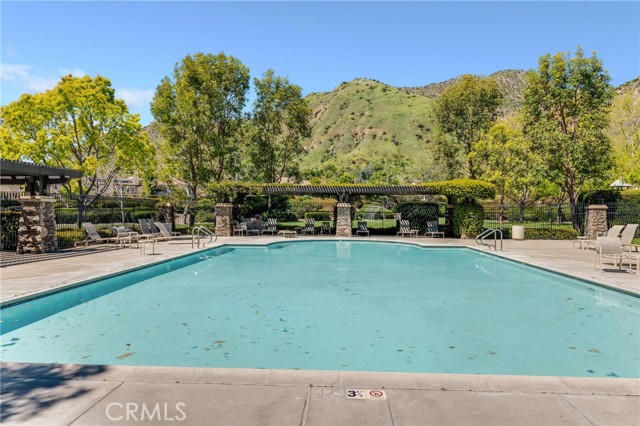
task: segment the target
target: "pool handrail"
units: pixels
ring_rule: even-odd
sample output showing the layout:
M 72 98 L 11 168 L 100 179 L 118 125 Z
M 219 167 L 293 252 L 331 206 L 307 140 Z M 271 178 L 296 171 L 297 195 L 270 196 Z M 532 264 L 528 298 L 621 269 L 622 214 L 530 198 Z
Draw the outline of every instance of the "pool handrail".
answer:
M 500 239 L 500 251 L 503 251 L 503 234 L 501 230 L 496 228 L 490 228 L 477 235 L 475 239 L 476 243 L 487 247 L 490 251 L 492 244 L 485 244 L 484 240 L 492 236 L 493 236 L 493 246 L 495 251 L 498 252 L 497 245 L 497 238 L 499 233 Z
M 202 243 L 203 247 L 208 243 L 216 242 L 217 238 L 217 235 L 204 226 L 197 226 L 192 229 L 192 248 L 200 248 L 200 239 L 203 234 L 209 237 L 209 241 Z

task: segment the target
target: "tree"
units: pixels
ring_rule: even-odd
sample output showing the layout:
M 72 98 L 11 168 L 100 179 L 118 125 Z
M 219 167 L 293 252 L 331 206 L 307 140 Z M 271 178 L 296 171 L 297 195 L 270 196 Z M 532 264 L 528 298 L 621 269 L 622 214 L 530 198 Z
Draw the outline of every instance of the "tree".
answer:
M 474 147 L 471 157 L 475 160 L 481 177 L 493 183 L 496 187 L 500 208 L 499 226 L 502 230 L 505 205 L 505 199 L 509 198 L 518 204 L 520 212 L 520 221 L 524 221 L 524 210 L 528 203 L 532 201 L 535 187 L 538 182 L 537 171 L 539 161 L 531 151 L 529 143 L 524 137 L 518 117 L 512 117 L 495 124 Z
M 538 70 L 529 72 L 526 78 L 528 84 L 524 92 L 523 111 L 525 119 L 524 133 L 532 142 L 532 149 L 541 158 L 546 170 L 547 177 L 562 187 L 569 200 L 573 226 L 578 231 L 576 204 L 578 196 L 583 186 L 588 180 L 603 178 L 611 167 L 611 144 L 605 132 L 608 125 L 608 114 L 613 94 L 613 90 L 609 83 L 610 77 L 595 54 L 589 59 L 584 56 L 582 49 L 578 48 L 575 56 L 571 57 L 566 53 L 558 53 L 553 56 L 545 55 L 540 58 Z
M 475 178 L 477 174 L 477 169 L 473 158 L 468 155 L 472 152 L 474 145 L 493 124 L 498 115 L 498 109 L 502 102 L 503 96 L 495 80 L 491 78 L 483 78 L 464 74 L 458 82 L 446 88 L 436 103 L 435 110 L 435 117 L 441 131 L 452 139 L 438 138 L 438 150 L 441 158 L 447 159 L 449 165 L 454 165 L 453 159 L 460 155 L 464 156 L 465 174 L 471 178 Z
M 161 161 L 165 167 L 164 176 L 168 178 L 177 179 L 187 185 L 186 191 L 192 202 L 196 202 L 201 188 L 208 182 L 216 183 L 232 177 L 235 165 L 232 159 L 239 143 L 243 110 L 249 85 L 249 69 L 236 58 L 220 53 L 216 55 L 199 53 L 192 55 L 188 55 L 174 68 L 173 79 L 165 77 L 157 87 L 151 106 L 151 111 L 159 125 L 160 132 L 164 139 L 161 149 Z M 191 215 L 192 224 L 194 219 Z
M 252 121 L 254 129 L 251 139 L 250 155 L 255 175 L 262 181 L 280 183 L 284 176 L 292 177 L 299 174 L 298 165 L 295 160 L 304 151 L 300 140 L 311 135 L 310 115 L 311 111 L 307 101 L 303 98 L 301 87 L 290 83 L 288 78 L 275 75 L 272 70 L 268 70 L 261 79 L 254 79 L 257 97 L 254 103 Z
M 0 108 L 2 151 L 3 158 L 28 160 L 34 163 L 81 170 L 85 177 L 64 184 L 67 191 L 78 195 L 78 226 L 82 224 L 84 210 L 103 194 L 108 189 L 113 178 L 120 172 L 134 172 L 143 170 L 153 163 L 154 156 L 153 149 L 146 136 L 141 130 L 138 115 L 129 113 L 124 101 L 116 98 L 109 79 L 99 76 L 93 78 L 86 76 L 77 78 L 69 75 L 62 78 L 54 89 L 33 95 L 25 94 L 20 99 Z
M 610 125 L 608 134 L 611 139 L 613 151 L 615 172 L 618 178 L 624 179 L 627 183 L 640 184 L 640 94 L 633 90 L 628 90 L 614 98 L 610 116 Z

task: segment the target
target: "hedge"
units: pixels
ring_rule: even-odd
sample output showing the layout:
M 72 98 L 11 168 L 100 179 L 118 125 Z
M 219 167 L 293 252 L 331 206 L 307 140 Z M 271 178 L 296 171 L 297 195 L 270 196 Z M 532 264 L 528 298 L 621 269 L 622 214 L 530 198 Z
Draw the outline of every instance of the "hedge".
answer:
M 330 212 L 322 211 L 318 211 L 320 212 L 309 212 L 305 213 L 305 218 L 311 218 L 315 220 L 316 221 L 331 221 L 331 216 Z
M 474 200 L 458 203 L 454 203 L 453 208 L 453 236 L 458 238 L 463 236 L 470 237 L 474 237 L 483 231 L 485 212 L 484 208 Z
M 15 210 L 5 210 L 0 212 L 0 241 L 2 250 L 12 250 L 16 248 L 17 241 L 13 236 L 17 235 L 19 224 L 20 212 Z
M 418 201 L 413 202 L 407 202 L 399 203 L 396 209 L 399 214 L 400 212 L 402 220 L 409 220 L 411 226 L 417 229 L 423 234 L 427 229 L 427 221 L 438 221 L 439 217 L 439 206 L 437 203 Z
M 571 229 L 555 228 L 525 228 L 525 239 L 536 240 L 571 240 L 576 239 L 578 234 L 575 230 Z

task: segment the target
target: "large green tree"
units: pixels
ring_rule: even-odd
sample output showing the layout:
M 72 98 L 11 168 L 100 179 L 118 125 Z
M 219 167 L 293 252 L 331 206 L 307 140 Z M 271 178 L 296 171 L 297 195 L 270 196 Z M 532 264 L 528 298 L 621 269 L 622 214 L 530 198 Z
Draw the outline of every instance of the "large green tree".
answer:
M 100 76 L 93 78 L 86 76 L 77 78 L 70 75 L 62 78 L 54 89 L 33 95 L 25 94 L 20 99 L 0 108 L 0 125 L 1 154 L 3 158 L 31 161 L 40 164 L 80 170 L 84 173 L 83 179 L 73 180 L 65 185 L 66 191 L 78 195 L 78 227 L 82 221 L 83 211 L 109 188 L 112 180 L 119 173 L 130 173 L 143 170 L 153 162 L 154 156 L 153 149 L 146 136 L 141 130 L 138 115 L 129 113 L 125 101 L 115 98 L 115 92 L 109 80 Z
M 456 163 L 455 159 L 460 159 L 464 166 L 464 174 L 471 178 L 476 178 L 478 171 L 471 154 L 474 144 L 479 141 L 483 133 L 491 127 L 498 115 L 498 109 L 503 100 L 503 96 L 495 80 L 491 78 L 484 78 L 471 75 L 463 75 L 459 81 L 446 88 L 436 102 L 435 111 L 435 117 L 440 130 L 449 137 L 437 138 L 440 157 L 446 160 L 449 167 L 455 167 Z
M 624 179 L 627 183 L 640 184 L 640 95 L 637 91 L 630 89 L 619 95 L 614 99 L 610 116 L 610 125 L 608 133 L 612 142 L 616 177 Z
M 310 119 L 311 111 L 306 101 L 302 95 L 302 90 L 300 86 L 290 83 L 288 78 L 275 75 L 272 70 L 268 70 L 261 79 L 253 79 L 257 97 L 255 101 L 252 117 L 253 129 L 251 140 L 250 156 L 253 167 L 253 173 L 260 181 L 280 183 L 285 176 L 292 177 L 299 173 L 297 159 L 303 151 L 302 138 L 310 137 L 311 131 Z
M 183 58 L 174 68 L 173 78 L 165 77 L 157 87 L 151 108 L 164 140 L 160 150 L 164 177 L 168 179 L 178 179 L 188 186 L 191 200 L 196 201 L 200 191 L 206 184 L 231 178 L 238 164 L 234 159 L 239 144 L 247 92 L 249 88 L 249 69 L 236 58 L 220 53 L 216 55 L 197 53 Z
M 561 52 L 551 56 L 546 54 L 540 58 L 538 70 L 529 72 L 526 77 L 527 85 L 524 93 L 523 110 L 525 121 L 524 128 L 525 134 L 532 142 L 532 149 L 541 158 L 546 170 L 546 177 L 561 186 L 566 193 L 570 204 L 573 227 L 578 230 L 576 206 L 578 196 L 585 183 L 590 180 L 605 178 L 611 167 L 611 145 L 606 133 L 609 120 L 609 111 L 613 94 L 613 88 L 609 83 L 610 77 L 595 53 L 590 57 L 586 57 L 580 47 L 574 56 Z
M 506 198 L 510 199 L 518 204 L 520 212 L 520 221 L 524 220 L 524 209 L 533 199 L 536 186 L 539 181 L 538 174 L 539 160 L 531 151 L 529 142 L 525 138 L 523 134 L 520 120 L 518 116 L 505 119 L 497 123 L 483 135 L 482 139 L 475 145 L 471 156 L 475 159 L 481 178 L 494 183 L 499 200 L 500 211 L 499 224 L 502 229 Z

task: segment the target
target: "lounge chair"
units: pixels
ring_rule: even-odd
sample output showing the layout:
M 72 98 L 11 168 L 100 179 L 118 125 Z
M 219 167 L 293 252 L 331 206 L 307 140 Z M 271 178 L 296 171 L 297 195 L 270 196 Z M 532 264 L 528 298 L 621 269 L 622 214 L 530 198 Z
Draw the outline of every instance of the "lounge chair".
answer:
M 315 220 L 312 218 L 306 218 L 305 221 L 305 225 L 303 229 L 301 230 L 301 234 L 306 234 L 315 235 Z
M 261 235 L 263 226 L 262 225 L 262 221 L 258 220 L 251 222 L 247 222 L 247 235 Z
M 74 245 L 74 247 L 80 244 L 85 243 L 86 246 L 90 243 L 115 243 L 117 248 L 119 244 L 119 237 L 101 237 L 92 223 L 88 222 L 85 222 L 81 224 L 87 232 L 88 238 L 82 241 L 76 242 Z
M 154 225 L 157 227 L 160 232 L 160 236 L 155 238 L 157 239 L 155 240 L 163 240 L 174 239 L 181 235 L 180 232 L 174 232 L 170 231 L 166 228 L 165 224 L 158 222 L 154 222 Z
M 627 224 L 624 229 L 620 235 L 621 244 L 623 248 L 630 251 L 633 249 L 638 252 L 640 246 L 632 243 L 638 227 L 638 224 Z
M 613 266 L 618 266 L 618 270 L 622 268 L 622 264 L 624 260 L 629 260 L 629 264 L 635 258 L 637 262 L 639 260 L 628 251 L 623 250 L 620 238 L 614 237 L 597 237 L 595 249 L 596 249 L 596 256 L 594 266 L 596 270 L 599 264 L 602 269 L 602 263 L 604 259 L 609 259 L 613 260 Z
M 438 222 L 434 220 L 435 221 L 427 221 L 426 226 L 425 236 L 428 236 L 434 238 L 438 237 L 443 238 L 444 238 L 445 234 L 443 231 L 439 231 Z
M 320 235 L 327 234 L 327 235 L 331 235 L 331 222 L 327 221 L 323 221 L 319 232 Z
M 150 225 L 150 220 L 146 219 L 138 219 L 139 224 L 143 235 L 152 236 L 160 236 L 160 231 L 154 232 Z
M 358 223 L 358 227 L 356 231 L 356 236 L 360 236 L 360 234 L 365 234 L 363 235 L 369 236 L 370 234 L 365 221 L 359 221 Z
M 399 223 L 399 230 L 396 235 L 412 237 L 417 237 L 418 235 L 418 230 L 416 229 L 411 229 L 410 222 L 407 220 L 400 220 Z
M 586 250 L 592 247 L 595 247 L 597 243 L 597 238 L 602 237 L 609 238 L 613 237 L 614 238 L 618 237 L 625 225 L 614 225 L 607 231 L 603 233 L 598 233 L 596 236 L 596 240 L 592 239 L 585 240 L 582 244 L 582 248 Z
M 265 234 L 275 235 L 277 232 L 277 222 L 275 218 L 267 218 L 267 222 L 263 229 L 262 228 L 262 233 Z

